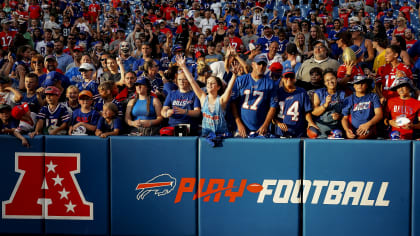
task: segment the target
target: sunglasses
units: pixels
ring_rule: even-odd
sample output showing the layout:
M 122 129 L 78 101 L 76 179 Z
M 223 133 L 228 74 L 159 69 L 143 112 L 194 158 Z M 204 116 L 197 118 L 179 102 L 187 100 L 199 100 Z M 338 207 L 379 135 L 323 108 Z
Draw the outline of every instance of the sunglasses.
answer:
M 257 65 L 261 65 L 266 66 L 268 64 L 264 62 L 258 62 Z
M 32 61 L 32 63 L 37 64 L 41 64 L 45 63 L 41 60 L 37 61 Z
M 106 58 L 101 58 L 100 61 L 106 61 Z

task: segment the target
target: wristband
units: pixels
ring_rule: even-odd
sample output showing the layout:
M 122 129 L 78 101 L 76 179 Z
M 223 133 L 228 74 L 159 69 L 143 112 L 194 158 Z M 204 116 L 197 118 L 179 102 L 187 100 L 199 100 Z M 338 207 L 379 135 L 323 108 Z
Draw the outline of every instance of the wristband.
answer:
M 188 111 L 189 111 L 187 107 L 186 110 L 185 115 L 188 115 Z

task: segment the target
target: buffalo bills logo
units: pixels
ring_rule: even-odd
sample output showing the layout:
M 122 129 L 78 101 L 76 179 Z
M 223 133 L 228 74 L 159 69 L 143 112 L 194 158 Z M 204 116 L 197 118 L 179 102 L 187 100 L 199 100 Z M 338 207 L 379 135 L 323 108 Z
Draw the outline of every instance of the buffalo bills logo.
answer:
M 168 174 L 161 174 L 143 183 L 139 183 L 136 187 L 136 191 L 140 190 L 137 195 L 137 200 L 144 200 L 144 199 L 149 193 L 153 192 L 158 196 L 163 196 L 168 194 L 174 190 L 176 185 L 176 179 L 170 175 Z

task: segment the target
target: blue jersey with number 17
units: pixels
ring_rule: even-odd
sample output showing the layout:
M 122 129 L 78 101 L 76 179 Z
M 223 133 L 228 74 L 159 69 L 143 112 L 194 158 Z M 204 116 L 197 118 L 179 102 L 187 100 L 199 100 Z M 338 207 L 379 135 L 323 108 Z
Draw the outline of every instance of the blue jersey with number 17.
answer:
M 279 135 L 284 136 L 301 137 L 306 129 L 307 124 L 305 119 L 306 113 L 312 111 L 312 105 L 309 97 L 304 89 L 296 86 L 296 90 L 290 93 L 286 92 L 282 86 L 278 91 L 277 95 L 279 100 L 279 111 L 276 118 L 279 122 L 286 124 L 288 129 L 287 133 L 283 133 L 280 128 L 276 125 L 276 134 Z
M 242 76 L 238 77 L 235 83 L 232 94 L 232 99 L 237 100 L 240 107 L 240 116 L 242 121 L 249 131 L 255 131 L 259 129 L 264 122 L 269 111 L 270 107 L 276 108 L 277 104 L 277 100 L 274 82 L 268 76 L 264 76 L 264 77 L 256 81 L 251 77 L 251 74 L 247 74 Z

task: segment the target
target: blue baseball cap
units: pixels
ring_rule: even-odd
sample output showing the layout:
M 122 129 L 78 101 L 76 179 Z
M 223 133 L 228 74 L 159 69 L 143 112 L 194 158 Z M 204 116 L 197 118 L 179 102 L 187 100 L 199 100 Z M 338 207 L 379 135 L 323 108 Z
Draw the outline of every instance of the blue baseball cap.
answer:
M 142 76 L 138 78 L 135 83 L 136 87 L 138 85 L 145 85 L 150 88 L 151 86 L 149 79 L 146 77 Z
M 289 74 L 293 75 L 293 79 L 295 75 L 294 69 L 293 71 L 293 68 L 289 67 L 287 67 L 283 69 L 283 72 L 282 76 L 284 77 Z
M 56 83 L 57 82 L 60 80 L 61 76 L 59 73 L 60 72 L 52 71 L 47 74 L 46 78 L 42 84 L 42 87 L 54 86 Z
M 260 54 L 256 56 L 255 57 L 253 61 L 257 63 L 264 62 L 266 64 L 268 64 L 268 61 L 265 55 L 261 54 Z

